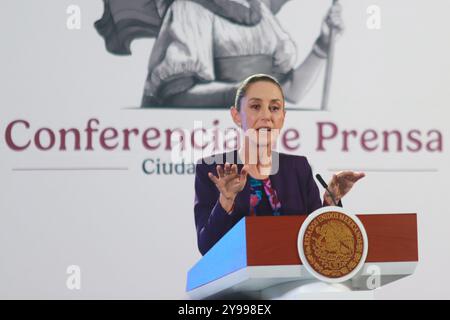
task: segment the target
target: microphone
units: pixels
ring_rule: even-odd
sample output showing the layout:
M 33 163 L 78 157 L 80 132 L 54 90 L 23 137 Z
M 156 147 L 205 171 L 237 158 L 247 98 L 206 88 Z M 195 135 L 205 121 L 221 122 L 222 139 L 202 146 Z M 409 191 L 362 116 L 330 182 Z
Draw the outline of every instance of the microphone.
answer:
M 316 174 L 316 178 L 325 189 L 330 196 L 332 200 L 334 205 L 337 206 L 341 206 L 342 208 L 342 204 L 340 200 L 338 204 L 337 204 L 335 200 L 334 195 L 329 191 L 327 183 L 324 181 L 320 174 Z

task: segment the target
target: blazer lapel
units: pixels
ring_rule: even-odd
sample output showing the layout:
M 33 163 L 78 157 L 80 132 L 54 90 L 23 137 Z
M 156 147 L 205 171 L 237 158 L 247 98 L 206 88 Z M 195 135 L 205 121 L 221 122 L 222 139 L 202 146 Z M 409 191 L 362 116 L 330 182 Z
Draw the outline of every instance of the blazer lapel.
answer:
M 278 171 L 278 173 L 277 174 L 270 176 L 270 179 L 272 187 L 276 192 L 279 202 L 280 200 L 281 206 L 281 213 L 283 212 L 285 199 L 284 198 L 284 192 L 283 185 L 282 181 L 281 176 Z
M 238 211 L 243 212 L 245 216 L 249 215 L 250 207 L 250 184 L 248 176 L 247 175 L 247 180 L 243 190 L 237 194 L 236 199 L 236 204 L 235 204 Z M 242 171 L 243 164 L 238 164 L 238 172 Z
M 285 186 L 285 182 L 283 182 L 281 171 L 283 170 L 283 166 L 282 166 L 280 154 L 279 153 L 277 154 L 279 163 L 278 171 L 274 174 L 270 176 L 270 179 L 273 189 L 275 189 L 277 196 L 281 204 L 281 212 L 283 213 L 285 206 L 284 207 L 284 202 L 288 200 L 284 198 L 285 192 L 284 188 Z M 275 151 L 272 152 L 275 153 Z

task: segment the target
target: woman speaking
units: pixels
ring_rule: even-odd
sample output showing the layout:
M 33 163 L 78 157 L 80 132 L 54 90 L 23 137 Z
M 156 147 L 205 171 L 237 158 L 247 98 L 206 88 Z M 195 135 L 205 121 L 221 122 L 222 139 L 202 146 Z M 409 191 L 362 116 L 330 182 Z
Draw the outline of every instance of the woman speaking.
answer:
M 309 214 L 322 206 L 332 205 L 340 200 L 365 173 L 346 171 L 334 174 L 328 188 L 331 194 L 325 193 L 323 203 L 320 198 L 319 190 L 313 178 L 311 167 L 305 157 L 275 152 L 274 148 L 278 134 L 283 126 L 286 113 L 284 96 L 281 86 L 275 78 L 264 74 L 258 74 L 249 77 L 241 84 L 236 93 L 235 104 L 230 110 L 234 123 L 244 131 L 244 138 L 238 150 L 201 159 L 196 166 L 195 187 L 195 200 L 194 209 L 199 251 L 204 254 L 244 216 L 285 215 Z

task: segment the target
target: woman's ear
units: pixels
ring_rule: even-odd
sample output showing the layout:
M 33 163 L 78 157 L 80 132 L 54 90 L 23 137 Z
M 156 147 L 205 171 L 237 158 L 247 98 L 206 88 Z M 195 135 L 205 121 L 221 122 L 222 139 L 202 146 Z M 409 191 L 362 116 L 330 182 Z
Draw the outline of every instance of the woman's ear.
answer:
M 233 105 L 230 109 L 231 116 L 234 122 L 237 126 L 242 127 L 242 122 L 240 113 L 236 107 L 234 106 Z

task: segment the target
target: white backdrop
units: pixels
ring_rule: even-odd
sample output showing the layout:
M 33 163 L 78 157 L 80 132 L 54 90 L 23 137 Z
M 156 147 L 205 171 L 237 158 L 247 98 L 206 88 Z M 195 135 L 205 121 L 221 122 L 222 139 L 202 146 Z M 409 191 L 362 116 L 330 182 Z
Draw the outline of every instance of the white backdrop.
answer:
M 195 121 L 201 120 L 207 128 L 218 118 L 221 128 L 233 127 L 227 110 L 138 109 L 153 40 L 137 40 L 132 45 L 133 56 L 119 57 L 107 53 L 102 39 L 92 25 L 102 15 L 103 6 L 101 0 L 45 0 L 41 1 L 3 0 L 0 4 L 1 49 L 0 54 L 0 298 L 185 298 L 186 271 L 201 257 L 197 250 L 193 210 L 193 175 L 147 175 L 142 170 L 142 160 L 149 158 L 170 161 L 170 153 L 162 148 L 150 152 L 137 142 L 133 143 L 129 151 L 106 151 L 98 147 L 93 151 L 41 151 L 32 146 L 21 153 L 10 149 L 5 140 L 5 129 L 15 119 L 28 120 L 31 129 L 18 128 L 14 138 L 22 142 L 38 128 L 47 127 L 53 130 L 74 127 L 83 130 L 89 118 L 98 118 L 102 128 L 110 126 L 120 129 L 157 127 L 162 130 L 179 127 L 192 130 Z M 450 280 L 444 276 L 450 265 L 448 246 L 450 242 L 447 186 L 450 177 L 448 148 L 450 92 L 446 87 L 450 82 L 450 51 L 448 17 L 450 3 L 446 0 L 421 1 L 417 0 L 341 0 L 346 31 L 337 43 L 330 111 L 288 111 L 285 128 L 296 128 L 300 133 L 300 148 L 293 153 L 307 156 L 314 169 L 328 179 L 334 170 L 346 169 L 363 170 L 368 174 L 345 199 L 345 207 L 358 213 L 399 212 L 417 212 L 419 232 L 419 263 L 416 274 L 376 290 L 376 298 L 450 298 Z M 383 130 L 400 130 L 405 140 L 409 130 L 420 130 L 424 145 L 428 141 L 427 132 L 433 129 L 442 133 L 442 151 L 431 152 L 423 148 L 416 152 L 396 149 L 393 142 L 385 152 L 381 147 L 372 152 L 364 151 L 357 139 L 350 140 L 348 152 L 342 152 L 342 135 L 325 143 L 326 151 L 317 151 L 317 124 L 321 121 L 332 121 L 341 130 L 356 130 L 359 135 L 365 130 L 374 129 L 381 135 Z M 305 57 L 318 34 L 321 20 L 329 4 L 326 0 L 294 0 L 284 6 L 278 17 L 297 43 L 299 62 Z M 69 5 L 78 5 L 81 10 L 81 30 L 68 30 L 66 9 Z M 77 264 L 81 269 L 81 290 L 68 290 L 66 267 Z M 381 10 L 381 30 L 368 30 L 366 8 L 377 4 Z M 77 168 L 114 167 L 122 170 L 47 171 L 17 171 L 22 168 Z M 319 82 L 301 104 L 317 107 L 321 90 Z

